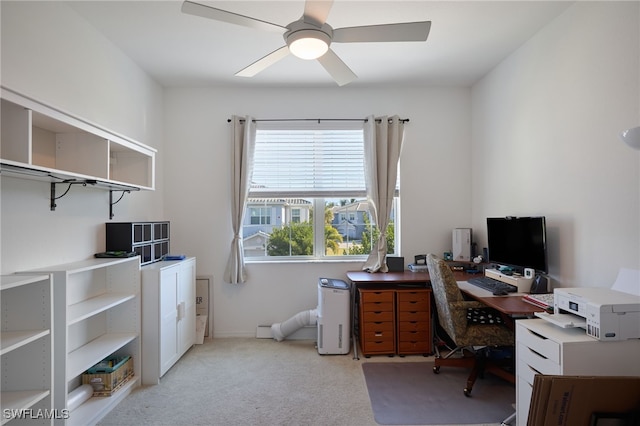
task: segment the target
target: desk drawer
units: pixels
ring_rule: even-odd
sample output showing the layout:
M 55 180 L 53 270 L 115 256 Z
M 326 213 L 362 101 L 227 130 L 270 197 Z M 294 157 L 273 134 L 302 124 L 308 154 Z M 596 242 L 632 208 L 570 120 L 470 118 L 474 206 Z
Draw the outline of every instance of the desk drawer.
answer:
M 518 359 L 530 366 L 533 369 L 545 375 L 554 375 L 561 374 L 560 364 L 554 360 L 550 359 L 528 347 L 520 343 L 517 345 L 517 355 Z
M 518 325 L 517 328 L 516 341 L 521 344 L 530 348 L 535 348 L 535 351 L 543 357 L 548 359 L 558 364 L 560 363 L 560 344 L 541 335 L 536 333 L 522 325 Z
M 430 319 L 427 311 L 398 311 L 398 321 L 403 322 L 407 321 L 410 322 L 429 322 Z
M 431 354 L 431 349 L 428 341 L 402 341 L 398 343 L 398 354 Z
M 392 311 L 384 311 L 380 312 L 376 311 L 372 311 L 370 312 L 363 312 L 361 320 L 366 323 L 367 322 L 379 322 L 386 321 L 393 322 L 394 316 Z
M 406 311 L 428 311 L 429 305 L 429 301 L 425 300 L 420 300 L 416 301 L 398 301 L 398 308 L 399 312 Z
M 367 321 L 362 323 L 363 333 L 371 332 L 375 332 L 382 331 L 388 332 L 394 330 L 394 323 L 391 321 L 383 321 L 377 322 L 371 321 Z
M 393 291 L 388 291 L 390 290 L 385 291 L 365 290 L 360 290 L 360 303 L 364 304 L 384 302 L 393 303 Z
M 426 331 L 399 331 L 399 342 L 427 342 L 430 334 Z
M 389 340 L 385 339 L 386 340 L 362 340 L 361 343 L 362 347 L 362 351 L 364 355 L 377 353 L 384 354 L 391 354 L 395 352 L 395 347 L 393 339 Z
M 526 381 L 529 385 L 533 386 L 533 381 L 536 374 L 540 374 L 542 373 L 531 366 L 521 359 L 517 359 L 516 371 L 518 380 L 522 380 Z
M 395 334 L 393 328 L 389 330 L 385 330 L 380 328 L 371 328 L 373 329 L 363 330 L 361 334 L 362 339 L 367 342 L 370 341 L 389 341 L 393 342 L 395 339 Z
M 532 385 L 527 382 L 521 378 L 517 378 L 516 393 L 517 398 L 516 403 L 517 411 L 516 409 L 517 421 L 518 426 L 527 424 L 528 415 L 530 408 L 532 392 Z
M 393 302 L 368 302 L 361 305 L 363 311 L 366 312 L 393 312 Z
M 429 297 L 430 292 L 426 290 L 410 291 L 403 291 L 397 291 L 397 297 L 399 302 L 429 302 L 430 298 Z
M 426 321 L 402 321 L 399 323 L 398 330 L 401 332 L 405 331 L 409 332 L 418 331 L 429 331 L 429 323 Z

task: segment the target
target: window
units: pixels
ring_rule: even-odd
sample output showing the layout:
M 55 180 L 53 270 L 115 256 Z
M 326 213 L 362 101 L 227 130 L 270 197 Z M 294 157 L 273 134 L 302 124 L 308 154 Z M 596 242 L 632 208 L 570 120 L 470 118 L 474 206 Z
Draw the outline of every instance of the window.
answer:
M 251 225 L 263 225 L 271 223 L 270 208 L 250 208 L 250 221 Z
M 295 208 L 291 209 L 291 222 L 294 223 L 300 223 L 301 221 L 301 209 L 299 208 Z
M 366 199 L 364 164 L 363 122 L 358 121 L 348 122 L 258 122 L 256 128 L 256 143 L 254 157 L 254 168 L 243 233 L 244 254 L 247 260 L 320 259 L 335 259 L 357 256 L 363 257 L 369 253 L 379 234 L 369 213 L 369 204 Z M 397 216 L 395 204 L 387 234 L 390 255 L 396 251 L 395 230 Z

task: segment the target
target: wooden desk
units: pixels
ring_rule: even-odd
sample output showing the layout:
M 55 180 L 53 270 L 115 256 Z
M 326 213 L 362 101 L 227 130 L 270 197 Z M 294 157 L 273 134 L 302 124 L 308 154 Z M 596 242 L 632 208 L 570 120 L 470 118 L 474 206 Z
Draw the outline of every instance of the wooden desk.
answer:
M 535 312 L 543 312 L 544 310 L 522 300 L 523 293 L 511 293 L 505 296 L 494 296 L 488 291 L 468 283 L 467 280 L 478 275 L 458 271 L 454 271 L 454 275 L 462 292 L 472 298 L 482 302 L 491 307 L 509 316 L 533 316 Z M 361 271 L 348 271 L 347 276 L 355 288 L 384 288 L 385 285 L 392 287 L 399 287 L 412 285 L 417 286 L 422 285 L 426 287 L 430 287 L 430 278 L 428 272 L 415 272 L 409 271 L 381 273 L 372 273 Z
M 504 296 L 494 296 L 491 292 L 468 283 L 466 280 L 458 280 L 458 286 L 464 294 L 489 306 L 511 317 L 530 317 L 534 316 L 535 312 L 543 312 L 545 310 L 522 300 L 524 293 L 510 293 Z
M 372 273 L 361 271 L 348 271 L 347 278 L 351 281 L 352 321 L 352 337 L 354 348 L 354 359 L 358 359 L 358 342 L 356 330 L 357 298 L 358 289 L 396 289 L 405 287 L 430 288 L 430 278 L 428 272 L 415 272 L 409 271 L 381 273 Z M 534 312 L 543 312 L 544 310 L 522 300 L 523 293 L 511 293 L 505 296 L 494 296 L 488 291 L 468 283 L 468 279 L 478 275 L 467 273 L 463 271 L 453 271 L 461 291 L 466 295 L 487 305 L 503 313 L 505 317 L 517 318 L 534 316 Z

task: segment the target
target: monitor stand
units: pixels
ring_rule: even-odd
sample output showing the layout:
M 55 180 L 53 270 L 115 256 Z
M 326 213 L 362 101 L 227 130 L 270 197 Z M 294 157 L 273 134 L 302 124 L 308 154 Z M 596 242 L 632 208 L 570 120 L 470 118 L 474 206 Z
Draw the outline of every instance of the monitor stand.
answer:
M 517 287 L 519 293 L 530 293 L 531 285 L 534 280 L 533 278 L 524 278 L 524 276 L 515 273 L 512 275 L 507 275 L 502 273 L 498 270 L 494 269 L 485 269 L 485 276 L 492 278 L 505 283 L 513 285 Z

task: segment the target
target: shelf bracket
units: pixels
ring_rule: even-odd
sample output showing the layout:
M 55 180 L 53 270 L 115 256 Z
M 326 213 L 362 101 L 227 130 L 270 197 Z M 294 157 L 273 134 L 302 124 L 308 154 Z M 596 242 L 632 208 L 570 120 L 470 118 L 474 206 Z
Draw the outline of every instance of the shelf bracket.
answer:
M 122 193 L 118 199 L 114 202 L 113 199 L 113 192 L 117 190 L 111 190 L 109 192 L 109 205 L 110 203 L 109 212 L 109 219 L 113 219 L 114 215 L 113 210 L 113 206 L 119 202 L 120 201 L 121 201 L 125 194 L 126 193 L 130 193 L 130 190 L 119 190 L 117 191 L 122 192 Z
M 65 180 L 60 182 L 50 182 L 50 210 L 54 212 L 57 206 L 55 200 L 59 199 L 63 197 L 68 193 L 72 186 L 79 184 L 83 186 L 94 185 L 98 182 L 94 180 Z M 56 186 L 56 185 L 65 184 L 69 186 L 61 196 L 56 196 Z

